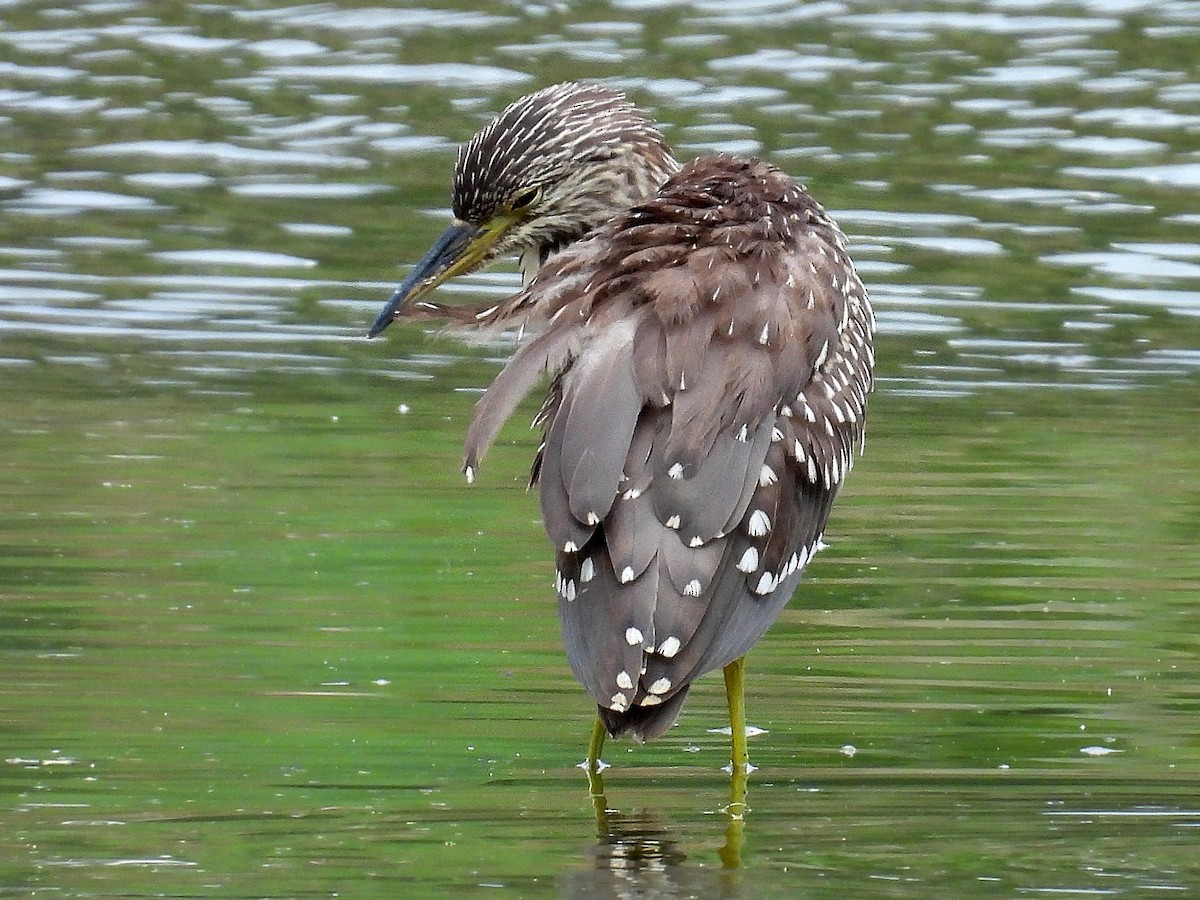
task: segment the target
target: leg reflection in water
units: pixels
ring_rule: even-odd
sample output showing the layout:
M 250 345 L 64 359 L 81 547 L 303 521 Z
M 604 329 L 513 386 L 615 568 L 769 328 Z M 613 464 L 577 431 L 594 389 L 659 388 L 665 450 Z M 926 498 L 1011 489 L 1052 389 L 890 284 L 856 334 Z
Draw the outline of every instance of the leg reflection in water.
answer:
M 733 772 L 731 782 L 732 802 L 721 809 L 725 816 L 724 843 L 718 848 L 719 866 L 713 864 L 710 847 L 702 855 L 688 849 L 681 829 L 668 823 L 660 813 L 648 808 L 623 812 L 608 805 L 602 771 L 586 767 L 590 795 L 595 815 L 597 838 L 585 855 L 586 868 L 568 873 L 560 895 L 577 900 L 595 898 L 668 897 L 744 898 L 742 856 L 746 818 L 746 772 Z
M 616 868 L 627 874 L 659 872 L 665 877 L 673 866 L 679 866 L 687 855 L 679 849 L 668 827 L 657 822 L 657 815 L 647 811 L 627 815 L 609 806 L 602 773 L 608 766 L 599 758 L 606 732 L 602 723 L 597 719 L 590 741 L 588 759 L 580 766 L 586 771 L 590 797 L 595 815 L 598 840 L 597 869 Z M 743 713 L 734 715 L 731 730 L 734 757 L 726 770 L 730 775 L 729 803 L 721 809 L 726 818 L 725 842 L 718 852 L 724 870 L 735 870 L 741 868 L 745 825 L 748 812 L 748 774 L 755 769 L 748 763 L 745 720 Z M 737 675 L 726 670 L 727 688 L 731 694 L 738 688 Z

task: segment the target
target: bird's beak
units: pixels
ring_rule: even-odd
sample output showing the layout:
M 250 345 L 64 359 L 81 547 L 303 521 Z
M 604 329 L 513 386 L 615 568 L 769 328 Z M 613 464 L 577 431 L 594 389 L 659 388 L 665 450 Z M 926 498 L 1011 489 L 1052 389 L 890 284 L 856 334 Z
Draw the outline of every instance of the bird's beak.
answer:
M 472 271 L 488 259 L 495 244 L 516 221 L 508 216 L 500 215 L 482 225 L 476 225 L 457 220 L 445 230 L 422 259 L 415 266 L 392 296 L 369 330 L 368 337 L 374 337 L 380 333 L 395 319 L 402 315 L 404 308 L 452 277 Z

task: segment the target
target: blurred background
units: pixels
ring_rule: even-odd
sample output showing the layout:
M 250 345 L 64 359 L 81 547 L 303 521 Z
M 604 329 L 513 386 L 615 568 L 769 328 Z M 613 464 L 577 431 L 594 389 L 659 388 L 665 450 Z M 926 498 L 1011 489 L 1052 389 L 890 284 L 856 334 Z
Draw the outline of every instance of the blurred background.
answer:
M 442 896 L 449 890 L 529 896 L 908 896 L 1183 893 L 1200 889 L 1200 660 L 1200 85 L 1200 3 L 1127 0 L 598 2 L 393 5 L 0 0 L 0 895 L 24 896 Z M 749 660 L 747 690 L 755 763 L 740 872 L 721 872 L 728 750 L 720 678 L 698 684 L 676 729 L 651 747 L 609 746 L 608 819 L 597 824 L 579 762 L 593 713 L 560 652 L 551 560 L 526 475 L 538 437 L 516 416 L 472 488 L 458 476 L 462 438 L 475 400 L 513 348 L 510 340 L 468 345 L 433 325 L 398 324 L 370 343 L 364 333 L 392 289 L 447 222 L 454 149 L 509 101 L 542 85 L 580 77 L 616 84 L 658 119 L 681 159 L 718 150 L 766 157 L 805 182 L 841 223 L 879 316 L 878 373 L 866 449 L 835 509 L 827 541 L 788 610 Z M 443 288 L 441 299 L 503 297 L 520 284 L 512 265 Z

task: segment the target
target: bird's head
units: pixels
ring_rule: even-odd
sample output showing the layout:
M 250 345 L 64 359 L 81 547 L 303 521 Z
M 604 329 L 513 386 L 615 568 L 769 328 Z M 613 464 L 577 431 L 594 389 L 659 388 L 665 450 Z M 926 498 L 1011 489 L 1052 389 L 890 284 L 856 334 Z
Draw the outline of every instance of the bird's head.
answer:
M 546 257 L 633 206 L 650 198 L 679 167 L 655 125 L 618 91 L 598 85 L 563 82 L 518 99 L 458 150 L 452 202 L 455 219 L 403 282 L 372 326 L 370 336 L 378 334 L 409 305 L 452 277 L 478 269 L 504 256 L 520 256 L 527 281 Z

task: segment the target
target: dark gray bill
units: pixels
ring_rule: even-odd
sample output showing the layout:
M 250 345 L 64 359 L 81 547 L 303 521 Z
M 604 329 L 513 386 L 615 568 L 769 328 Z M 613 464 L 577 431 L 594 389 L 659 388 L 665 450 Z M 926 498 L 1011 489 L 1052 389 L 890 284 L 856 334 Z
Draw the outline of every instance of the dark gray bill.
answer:
M 368 337 L 375 337 L 400 315 L 404 307 L 430 291 L 445 280 L 475 267 L 482 259 L 492 243 L 486 230 L 457 221 L 445 230 L 422 259 L 415 266 L 394 293 L 369 330 Z

